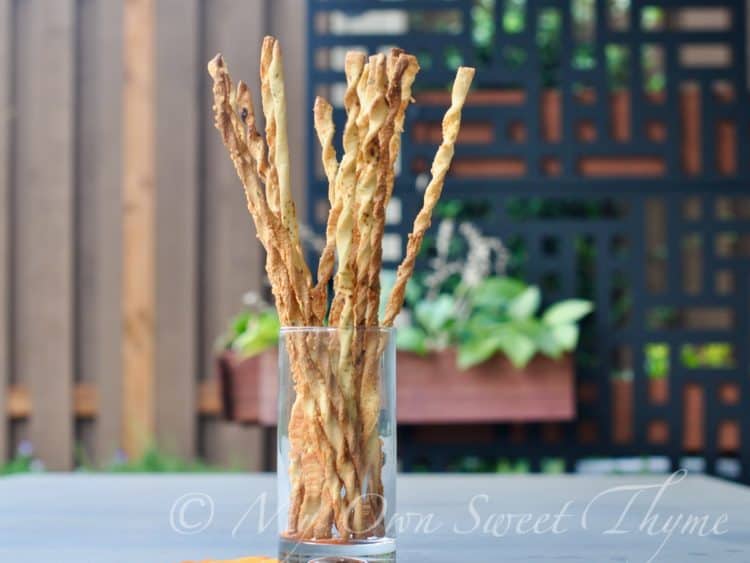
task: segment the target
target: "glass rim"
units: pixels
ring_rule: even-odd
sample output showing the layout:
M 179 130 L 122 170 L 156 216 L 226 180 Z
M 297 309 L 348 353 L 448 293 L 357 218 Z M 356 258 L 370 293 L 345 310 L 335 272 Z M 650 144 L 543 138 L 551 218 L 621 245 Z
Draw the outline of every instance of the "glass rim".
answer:
M 343 331 L 370 332 L 385 334 L 390 334 L 396 331 L 395 327 L 380 326 L 370 327 L 347 327 L 313 326 L 280 326 L 280 334 L 303 333 L 333 333 Z

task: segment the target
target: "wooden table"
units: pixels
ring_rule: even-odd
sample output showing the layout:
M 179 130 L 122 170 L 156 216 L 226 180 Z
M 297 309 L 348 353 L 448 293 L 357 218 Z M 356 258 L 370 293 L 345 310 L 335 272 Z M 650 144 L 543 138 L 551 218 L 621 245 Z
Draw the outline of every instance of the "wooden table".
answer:
M 398 557 L 399 562 L 478 562 L 517 561 L 644 562 L 648 561 L 705 562 L 750 562 L 750 488 L 705 477 L 690 476 L 659 491 L 668 476 L 502 476 L 410 475 L 399 478 L 399 512 L 406 530 L 399 536 Z M 272 475 L 195 475 L 183 476 L 52 474 L 0 478 L 0 561 L 4 563 L 168 563 L 206 558 L 229 558 L 244 555 L 275 554 L 275 481 Z M 694 519 L 680 525 L 671 537 L 657 531 L 677 516 Z M 266 514 L 261 515 L 260 499 L 267 498 Z M 655 506 L 648 521 L 649 506 L 656 500 Z M 261 516 L 271 523 L 263 530 Z M 616 528 L 622 533 L 606 533 Z

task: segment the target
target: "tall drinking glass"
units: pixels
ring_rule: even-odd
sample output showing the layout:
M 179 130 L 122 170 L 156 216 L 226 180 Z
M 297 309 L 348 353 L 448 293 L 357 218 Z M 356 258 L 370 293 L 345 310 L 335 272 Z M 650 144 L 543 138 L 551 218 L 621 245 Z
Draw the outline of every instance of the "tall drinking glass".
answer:
M 391 328 L 367 328 L 290 327 L 281 329 L 279 360 L 278 473 L 280 558 L 285 561 L 355 561 L 382 562 L 395 560 L 395 540 L 387 526 L 395 509 L 396 465 L 396 389 L 395 334 Z

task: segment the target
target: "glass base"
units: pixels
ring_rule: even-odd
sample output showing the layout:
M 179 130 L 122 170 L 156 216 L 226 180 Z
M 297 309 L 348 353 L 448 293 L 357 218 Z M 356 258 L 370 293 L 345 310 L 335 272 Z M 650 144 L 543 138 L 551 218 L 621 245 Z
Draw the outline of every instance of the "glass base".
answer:
M 343 544 L 326 542 L 302 541 L 296 541 L 280 537 L 279 544 L 279 560 L 284 563 L 391 563 L 396 561 L 396 541 L 391 538 L 384 538 Z

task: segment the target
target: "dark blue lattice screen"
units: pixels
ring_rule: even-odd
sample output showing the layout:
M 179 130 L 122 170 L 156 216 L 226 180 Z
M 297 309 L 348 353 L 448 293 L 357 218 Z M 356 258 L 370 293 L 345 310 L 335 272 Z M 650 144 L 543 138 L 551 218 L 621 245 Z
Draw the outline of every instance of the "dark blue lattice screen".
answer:
M 501 236 L 513 252 L 515 272 L 542 286 L 549 301 L 578 294 L 595 300 L 596 314 L 587 322 L 578 356 L 578 419 L 573 423 L 494 427 L 470 444 L 463 438 L 438 450 L 420 443 L 418 431 L 403 429 L 404 463 L 408 469 L 424 457 L 434 468 L 448 468 L 456 455 L 524 456 L 535 470 L 549 457 L 561 459 L 569 471 L 581 459 L 597 456 L 662 455 L 675 467 L 694 456 L 706 471 L 750 480 L 750 361 L 748 354 L 748 287 L 750 268 L 750 217 L 745 2 L 605 0 L 542 1 L 534 0 L 309 0 L 309 103 L 320 92 L 335 104 L 337 129 L 343 128 L 343 52 L 352 47 L 374 52 L 397 45 L 419 56 L 421 67 L 415 91 L 416 105 L 409 110 L 394 204 L 390 210 L 384 257 L 394 266 L 400 258 L 404 239 L 419 206 L 429 164 L 439 141 L 439 122 L 449 101 L 448 86 L 459 63 L 478 67 L 477 85 L 464 112 L 464 127 L 443 199 L 463 202 L 485 233 Z M 320 171 L 317 145 L 310 136 L 310 223 L 322 232 L 325 219 L 327 187 Z

